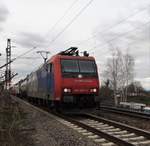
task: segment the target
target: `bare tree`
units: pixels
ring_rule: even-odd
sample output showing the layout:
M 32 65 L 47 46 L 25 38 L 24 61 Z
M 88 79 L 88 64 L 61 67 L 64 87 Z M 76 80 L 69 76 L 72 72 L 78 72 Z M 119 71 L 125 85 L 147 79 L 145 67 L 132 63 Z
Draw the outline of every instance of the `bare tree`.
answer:
M 127 101 L 128 91 L 128 86 L 132 81 L 133 83 L 134 75 L 134 58 L 127 52 L 123 57 L 123 70 L 125 82 L 124 84 L 125 86 L 124 87 L 125 91 L 125 95 L 123 99 L 123 101 Z
M 122 101 L 126 101 L 127 99 L 127 88 L 125 93 L 124 91 L 126 86 L 132 81 L 133 81 L 133 74 L 134 60 L 132 56 L 127 53 L 124 56 L 122 53 L 119 49 L 113 49 L 111 53 L 111 57 L 107 59 L 106 69 L 104 73 L 104 77 L 110 80 L 110 84 L 114 92 L 114 97 L 115 105 L 117 105 L 119 101 L 117 95 L 117 93 L 118 91 L 122 93 L 122 96 L 120 100 Z
M 121 69 L 120 67 L 121 63 L 121 53 L 119 49 L 116 49 L 112 51 L 111 54 L 112 55 L 109 59 L 108 57 L 106 68 L 107 67 L 104 73 L 105 78 L 109 79 L 110 83 L 110 85 L 112 88 L 114 92 L 114 97 L 116 106 L 118 103 L 118 101 L 116 95 L 117 91 L 119 87 L 118 82 L 120 77 Z
M 141 96 L 142 92 L 144 92 L 144 88 L 142 87 L 141 82 L 137 81 L 134 81 L 133 83 L 135 92 L 136 94 L 136 96 Z

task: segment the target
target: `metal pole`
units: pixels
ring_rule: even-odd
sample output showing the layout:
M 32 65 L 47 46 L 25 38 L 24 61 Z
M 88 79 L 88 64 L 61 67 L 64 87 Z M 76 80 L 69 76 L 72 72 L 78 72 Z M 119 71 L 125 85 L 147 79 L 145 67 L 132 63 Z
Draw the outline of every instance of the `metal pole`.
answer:
M 11 80 L 11 63 L 8 62 L 11 62 L 11 39 L 7 39 L 7 43 L 6 54 L 6 65 L 7 63 L 6 67 L 5 76 L 6 84 L 5 85 L 6 89 L 9 89 L 10 88 Z

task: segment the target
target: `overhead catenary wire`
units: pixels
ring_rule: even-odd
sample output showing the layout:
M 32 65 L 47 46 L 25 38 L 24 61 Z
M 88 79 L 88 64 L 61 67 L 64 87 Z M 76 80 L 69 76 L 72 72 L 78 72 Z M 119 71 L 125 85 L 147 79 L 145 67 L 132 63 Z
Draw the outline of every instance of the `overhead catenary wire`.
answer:
M 87 7 L 91 4 L 93 0 L 90 0 L 79 12 L 68 24 L 64 27 L 62 31 L 59 32 L 56 36 L 50 43 L 53 43 L 66 29 L 76 20 Z M 141 10 L 130 15 L 120 21 L 116 24 L 110 27 L 109 29 L 111 29 L 117 25 L 118 25 L 125 21 L 131 17 L 142 11 L 146 9 L 147 7 L 146 8 L 142 8 Z M 37 47 L 34 46 L 33 48 L 18 56 L 11 60 L 13 60 L 13 61 L 17 59 L 17 58 L 21 58 L 23 56 L 36 49 Z M 65 11 L 64 15 L 54 24 L 58 24 L 65 16 L 65 15 L 69 10 L 69 8 Z M 76 2 L 77 1 L 79 1 L 77 0 L 75 2 L 74 0 L 73 2 L 70 7 L 70 8 L 73 7 L 73 6 Z M 102 31 L 103 32 L 106 30 Z
M 74 19 L 71 19 L 71 20 L 58 34 L 54 37 L 55 38 L 51 40 L 49 44 L 51 45 L 52 43 L 56 41 L 56 38 L 57 40 L 59 36 L 66 31 L 69 26 L 83 13 L 83 11 L 87 9 L 94 0 L 90 0 L 77 14 L 72 18 Z
M 36 49 L 38 47 L 31 47 L 33 48 L 23 53 L 12 59 L 12 60 L 5 64 L 1 66 L 0 65 L 0 69 L 1 69 L 9 64 L 13 62 L 17 59 L 18 59 L 32 51 Z
M 116 27 L 121 24 L 122 24 L 128 20 L 129 19 L 144 11 L 150 7 L 150 5 L 147 6 L 143 8 L 141 8 L 141 10 L 135 12 L 129 15 L 118 22 L 113 25 L 112 25 L 109 27 L 99 32 L 94 33 L 94 35 L 86 39 L 81 41 L 78 43 L 77 42 L 78 45 L 81 44 L 85 43 L 90 40 L 96 37 L 97 37 L 98 34 L 104 33 Z
M 55 24 L 54 24 L 50 30 L 46 35 L 48 35 L 49 32 L 53 29 L 55 29 L 53 28 L 57 26 L 56 25 L 64 19 L 66 14 L 68 13 L 75 4 L 76 3 L 78 3 L 76 2 L 80 0 L 76 0 L 74 1 L 73 2 L 65 12 L 62 16 L 62 18 L 61 16 Z M 20 58 L 25 55 L 31 52 L 36 49 L 37 49 L 37 46 L 32 47 L 30 50 L 29 50 L 25 52 L 20 55 L 16 56 L 18 57 L 13 58 L 11 62 L 8 63 L 8 64 L 12 62 L 19 58 Z M 7 64 L 3 64 L 5 65 L 0 66 L 0 69 L 6 66 Z
M 120 34 L 113 38 L 109 40 L 104 43 L 101 43 L 93 47 L 93 48 L 97 48 L 101 46 L 103 46 L 109 43 L 109 42 L 113 42 L 111 41 L 115 40 L 120 37 L 126 36 L 131 33 L 135 31 L 136 30 L 141 29 L 139 28 L 143 27 L 143 25 L 147 25 L 150 24 L 150 21 L 146 22 L 146 23 L 141 26 L 135 28 L 127 32 Z M 90 51 L 93 49 L 88 50 Z
M 68 27 L 78 18 L 81 14 L 93 1 L 94 0 L 90 0 L 75 16 L 62 30 L 62 31 L 59 32 L 55 37 L 55 38 L 50 41 L 50 44 L 54 42 Z M 123 19 L 116 24 L 111 26 L 107 29 L 106 29 L 103 31 L 98 33 L 103 33 L 107 30 L 109 30 L 115 27 L 120 24 L 129 19 L 129 18 L 134 16 L 140 12 L 145 10 L 145 9 L 149 7 L 144 7 L 146 8 L 143 8 L 139 11 L 132 14 Z M 63 16 L 54 24 L 52 28 L 62 20 L 65 16 L 69 10 L 69 7 L 65 12 Z M 18 55 L 15 59 L 14 57 L 14 61 L 16 58 L 19 58 L 34 50 L 35 49 L 37 48 L 35 47 L 32 48 L 32 49 L 24 53 L 19 56 Z M 76 1 L 72 1 L 74 2 L 70 5 L 70 8 L 72 8 L 76 2 L 77 1 L 79 1 L 77 0 Z M 94 38 L 96 35 L 90 38 L 90 39 L 92 38 Z M 83 40 L 85 41 L 88 41 L 89 39 L 85 39 L 87 40 Z
M 69 22 L 68 25 L 66 25 L 62 31 L 58 33 L 54 39 L 51 41 L 53 42 L 67 29 L 75 20 L 73 20 L 75 19 L 77 19 L 78 15 L 76 15 L 76 18 L 75 16 L 74 19 L 73 18 L 71 22 L 70 20 L 70 24 Z M 13 59 L 20 58 L 33 50 L 37 48 L 35 48 L 33 47 L 32 49 L 20 55 Z M 80 12 L 83 13 L 81 11 L 78 13 L 80 16 Z M 94 0 L 92 0 L 88 3 L 92 3 L 90 2 Z
M 61 31 L 56 35 L 54 39 L 50 41 L 50 45 L 55 41 L 56 41 L 59 36 L 66 31 L 69 26 L 84 12 L 90 5 L 94 0 L 90 0 L 84 7 L 80 9 L 80 11 L 72 18 L 74 19 L 70 19 L 72 20 L 61 30 L 63 31 Z M 37 47 L 36 46 L 34 47 L 33 48 L 18 56 L 13 59 L 14 62 L 15 60 L 22 57 L 23 56 L 36 49 Z
M 78 18 L 81 14 L 94 0 L 90 0 L 79 12 L 79 14 L 78 12 L 76 16 L 75 14 L 75 17 L 64 27 L 62 31 L 60 31 L 50 43 L 53 43 L 66 29 Z M 120 21 L 116 24 L 111 26 L 105 30 L 101 32 L 98 33 L 101 33 L 105 31 L 113 28 L 122 23 L 131 17 L 135 16 L 137 14 L 142 11 L 143 11 L 149 7 L 150 5 L 148 6 L 143 8 L 139 11 L 135 12 L 132 14 L 126 17 Z M 61 21 L 62 21 L 62 20 L 69 11 L 69 8 L 72 8 L 78 0 L 75 0 L 65 12 L 63 16 L 61 17 L 60 18 L 53 26 L 52 28 Z M 22 54 L 14 58 L 13 61 L 16 60 L 16 59 L 21 57 L 36 49 L 37 47 L 38 46 L 34 46 L 33 48 Z M 89 40 L 87 39 L 88 40 L 83 40 L 85 41 Z M 94 37 L 93 35 L 92 39 Z
M 22 57 L 23 56 L 36 49 L 38 48 L 35 46 L 33 47 L 27 51 L 19 55 L 13 59 L 11 60 L 13 61 L 17 59 Z
M 72 4 L 71 2 L 71 4 L 68 8 L 64 13 L 56 22 L 46 34 L 46 36 L 51 32 L 52 32 L 55 27 L 63 20 L 68 13 L 74 6 L 79 0 L 74 0 Z
M 50 45 L 51 44 L 55 41 L 56 41 L 57 38 L 63 33 L 64 33 L 67 28 L 81 15 L 86 8 L 89 8 L 87 7 L 91 5 L 90 4 L 95 0 L 90 0 L 77 14 L 72 18 L 74 19 L 70 19 L 72 20 L 61 30 L 63 31 L 61 31 L 56 35 L 54 39 L 50 41 Z M 16 60 L 17 59 L 18 59 L 32 51 L 38 48 L 36 47 L 38 46 L 35 46 L 33 47 L 29 50 L 25 52 L 20 55 L 19 55 L 11 60 L 12 61 L 8 63 L 8 64 L 12 62 Z M 7 64 L 6 64 L 2 66 L 1 65 L 0 69 L 6 66 Z
M 57 24 L 62 21 L 65 17 L 67 14 L 75 4 L 76 3 L 80 0 L 74 0 L 72 4 L 71 2 L 71 4 L 68 8 L 64 13 L 57 21 L 51 28 L 47 33 L 45 36 L 45 38 L 48 34 L 50 32 L 57 26 L 55 25 L 59 25 Z M 33 50 L 37 48 L 39 46 L 34 46 L 31 50 L 31 51 L 30 50 L 26 53 L 25 54 L 20 56 L 19 58 L 25 55 Z
M 119 37 L 121 36 L 119 36 L 110 40 L 106 41 L 107 42 L 102 44 L 104 45 L 100 44 L 95 46 L 95 48 L 97 48 L 102 47 L 104 51 L 104 48 L 103 47 L 109 44 L 109 45 L 113 46 L 111 43 L 111 42 Z M 131 32 L 129 32 L 125 34 L 124 32 L 124 35 L 122 33 L 122 37 L 123 36 L 126 36 L 131 33 L 140 28 L 139 26 L 138 28 L 134 28 L 136 29 L 129 31 Z M 138 41 L 136 40 L 135 40 L 131 42 L 126 44 L 128 46 L 136 43 Z M 150 24 L 150 21 L 146 22 L 148 23 L 143 24 L 144 26 L 149 24 Z M 96 53 L 95 57 L 100 54 L 98 53 Z M 109 52 L 108 49 L 105 53 Z M 93 49 L 89 50 L 92 51 L 92 50 Z M 143 29 L 142 27 L 141 29 Z M 144 28 L 145 28 L 146 27 L 144 27 Z

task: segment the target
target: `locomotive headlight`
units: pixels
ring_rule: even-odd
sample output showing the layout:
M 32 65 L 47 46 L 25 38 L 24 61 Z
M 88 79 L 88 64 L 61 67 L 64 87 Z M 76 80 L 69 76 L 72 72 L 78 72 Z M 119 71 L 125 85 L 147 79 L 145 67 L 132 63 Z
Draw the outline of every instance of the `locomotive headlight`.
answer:
M 65 88 L 64 89 L 65 94 L 66 93 L 70 93 L 71 91 L 71 89 Z
M 91 89 L 90 88 L 90 92 L 92 92 L 96 93 L 97 91 L 97 89 L 95 88 Z
M 68 91 L 67 88 L 64 88 L 64 92 L 67 92 Z
M 97 92 L 97 89 L 95 88 L 94 87 L 93 92 Z

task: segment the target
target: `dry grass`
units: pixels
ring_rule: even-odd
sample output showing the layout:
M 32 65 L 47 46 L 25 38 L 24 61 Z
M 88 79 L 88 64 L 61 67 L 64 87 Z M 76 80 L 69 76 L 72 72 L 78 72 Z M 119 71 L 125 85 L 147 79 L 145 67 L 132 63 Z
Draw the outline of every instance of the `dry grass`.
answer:
M 28 139 L 27 133 L 33 129 L 26 129 L 25 117 L 26 115 L 20 108 L 18 103 L 13 101 L 11 98 L 11 97 L 7 91 L 6 91 L 0 95 L 0 146 L 23 146 L 27 145 Z

